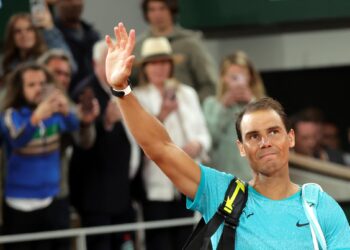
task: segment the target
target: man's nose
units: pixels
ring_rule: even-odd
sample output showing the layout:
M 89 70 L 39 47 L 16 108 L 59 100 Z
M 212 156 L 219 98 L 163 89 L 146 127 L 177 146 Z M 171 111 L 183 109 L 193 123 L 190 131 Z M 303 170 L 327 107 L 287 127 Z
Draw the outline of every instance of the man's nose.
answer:
M 263 136 L 262 136 L 259 144 L 260 148 L 268 147 L 271 146 L 270 139 L 266 136 L 267 137 Z

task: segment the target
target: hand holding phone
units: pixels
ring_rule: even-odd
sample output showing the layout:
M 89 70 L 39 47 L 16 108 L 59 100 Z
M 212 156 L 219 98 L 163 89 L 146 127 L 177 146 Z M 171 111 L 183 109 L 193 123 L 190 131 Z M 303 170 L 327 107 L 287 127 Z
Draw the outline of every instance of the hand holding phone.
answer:
M 176 98 L 176 93 L 178 86 L 178 82 L 174 79 L 169 79 L 165 81 L 164 92 L 163 96 L 167 99 L 172 100 L 174 101 Z
M 30 8 L 33 22 L 35 26 L 39 28 L 50 29 L 53 27 L 53 22 L 51 14 L 48 8 L 45 0 L 30 0 Z
M 93 100 L 95 99 L 95 95 L 92 88 L 91 87 L 87 87 L 83 89 L 79 96 L 79 103 L 82 107 L 82 112 L 86 113 L 90 113 L 92 111 L 93 107 Z
M 178 84 L 175 80 L 171 79 L 170 79 L 165 82 L 165 84 L 162 95 L 163 95 L 163 98 L 160 111 L 158 115 L 158 119 L 161 121 L 165 120 L 169 114 L 178 109 L 178 101 L 176 95 Z

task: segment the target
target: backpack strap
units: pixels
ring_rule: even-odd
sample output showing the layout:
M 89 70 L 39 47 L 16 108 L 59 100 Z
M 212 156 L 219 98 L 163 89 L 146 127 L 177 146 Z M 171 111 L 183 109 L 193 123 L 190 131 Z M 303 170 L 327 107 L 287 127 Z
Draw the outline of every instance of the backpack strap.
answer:
M 221 250 L 228 249 L 230 250 L 235 249 L 235 243 L 236 229 L 239 224 L 239 218 L 246 204 L 247 199 L 248 195 L 248 191 L 247 184 L 239 179 L 237 178 L 233 180 L 236 185 L 230 185 L 225 195 L 225 199 L 223 203 L 219 206 L 218 212 L 223 216 L 225 221 L 224 224 L 223 232 L 219 241 L 217 249 Z
M 224 200 L 219 207 L 217 211 L 211 219 L 210 219 L 206 225 L 203 218 L 202 218 L 189 238 L 182 250 L 212 250 L 211 237 L 216 232 L 220 225 L 224 222 L 224 227 L 223 232 L 220 238 L 219 244 L 217 249 L 227 249 L 231 250 L 234 249 L 235 235 L 236 227 L 238 226 L 239 218 L 245 205 L 247 198 L 247 184 L 235 177 L 230 183 L 226 191 Z
M 313 183 L 307 183 L 302 186 L 302 202 L 304 210 L 310 224 L 310 228 L 313 240 L 314 248 L 314 250 L 319 250 L 320 245 L 322 250 L 327 250 L 327 246 L 324 234 L 323 233 L 322 229 L 318 221 L 316 207 L 318 203 L 318 199 L 320 191 L 321 192 L 323 192 L 322 188 L 317 184 Z

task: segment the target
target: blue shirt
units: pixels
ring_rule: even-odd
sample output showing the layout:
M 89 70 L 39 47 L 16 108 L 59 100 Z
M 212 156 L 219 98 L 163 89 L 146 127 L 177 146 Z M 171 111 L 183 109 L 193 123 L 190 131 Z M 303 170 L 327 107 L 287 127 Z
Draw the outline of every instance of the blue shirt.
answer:
M 42 122 L 42 129 L 38 126 L 33 126 L 30 121 L 33 111 L 26 107 L 23 107 L 17 110 L 13 109 L 8 109 L 0 123 L 0 129 L 3 134 L 4 140 L 6 143 L 6 158 L 7 156 L 6 171 L 5 197 L 20 198 L 40 198 L 53 197 L 59 192 L 60 174 L 60 135 L 67 131 L 68 132 L 79 129 L 79 121 L 75 114 L 70 112 L 67 116 L 56 113 Z
M 248 186 L 248 198 L 246 206 L 240 218 L 240 222 L 237 231 L 235 246 L 237 250 L 262 249 L 282 249 L 287 250 L 314 249 L 309 224 L 302 205 L 301 190 L 295 194 L 285 199 L 279 200 L 272 200 L 258 193 L 253 187 Z M 220 203 L 224 200 L 224 196 L 229 183 L 233 176 L 201 165 L 201 180 L 194 200 L 187 199 L 187 208 L 198 211 L 202 214 L 205 221 L 208 222 L 215 213 Z M 318 219 L 326 239 L 328 247 L 328 249 L 350 249 L 350 229 L 344 213 L 338 204 L 327 194 L 323 191 L 320 195 L 317 207 L 317 211 Z M 213 249 L 216 249 L 219 240 L 221 235 L 223 226 L 221 225 L 217 232 L 211 238 Z

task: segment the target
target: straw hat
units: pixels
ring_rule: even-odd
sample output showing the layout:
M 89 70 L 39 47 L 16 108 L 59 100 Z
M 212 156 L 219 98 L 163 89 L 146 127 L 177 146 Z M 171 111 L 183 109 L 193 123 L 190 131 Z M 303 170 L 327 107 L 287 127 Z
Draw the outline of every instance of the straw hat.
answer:
M 141 49 L 141 62 L 142 64 L 146 62 L 153 61 L 153 60 L 166 59 L 173 60 L 172 51 L 169 41 L 164 37 L 150 37 L 152 38 L 147 38 L 143 43 Z

